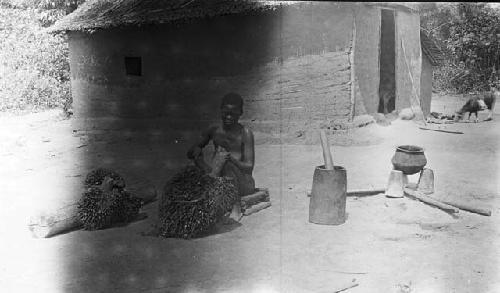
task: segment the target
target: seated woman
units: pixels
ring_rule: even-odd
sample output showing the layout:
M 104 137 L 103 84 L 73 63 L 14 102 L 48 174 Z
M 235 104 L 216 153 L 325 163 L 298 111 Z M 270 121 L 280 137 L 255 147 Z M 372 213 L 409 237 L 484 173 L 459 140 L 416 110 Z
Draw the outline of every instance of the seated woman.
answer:
M 242 216 L 240 197 L 255 193 L 255 182 L 252 176 L 254 165 L 254 140 L 252 131 L 239 123 L 239 119 L 243 112 L 243 100 L 239 94 L 230 93 L 223 97 L 221 105 L 221 124 L 212 126 L 203 132 L 199 140 L 188 152 L 188 158 L 194 160 L 197 165 L 213 176 L 220 176 L 232 178 L 238 190 L 239 196 L 234 204 L 230 217 L 238 222 Z M 212 140 L 215 149 L 210 167 L 204 160 L 202 150 Z

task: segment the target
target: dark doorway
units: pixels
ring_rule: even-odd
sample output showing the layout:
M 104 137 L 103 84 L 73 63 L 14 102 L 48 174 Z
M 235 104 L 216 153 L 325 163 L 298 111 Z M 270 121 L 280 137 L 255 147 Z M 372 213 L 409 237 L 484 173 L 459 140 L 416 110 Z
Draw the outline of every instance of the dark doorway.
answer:
M 395 22 L 394 11 L 390 10 L 382 9 L 381 14 L 381 24 L 380 47 L 380 68 L 379 103 L 378 112 L 386 114 L 395 110 L 396 91 L 395 72 Z

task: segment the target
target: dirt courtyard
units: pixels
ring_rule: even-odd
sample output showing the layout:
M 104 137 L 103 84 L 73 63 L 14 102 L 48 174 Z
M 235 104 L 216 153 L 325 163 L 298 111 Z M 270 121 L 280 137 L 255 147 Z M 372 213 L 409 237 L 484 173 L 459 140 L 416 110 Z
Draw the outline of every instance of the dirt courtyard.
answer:
M 140 236 L 154 223 L 158 202 L 148 205 L 144 209 L 149 218 L 124 226 L 94 232 L 77 231 L 47 239 L 33 239 L 27 227 L 29 217 L 41 211 L 57 208 L 78 198 L 82 181 L 87 171 L 98 166 L 86 164 L 89 160 L 125 173 L 139 174 L 151 180 L 159 191 L 172 173 L 187 163 L 184 156 L 188 141 L 177 141 L 170 144 L 129 141 L 119 160 L 103 156 L 106 150 L 121 147 L 122 140 L 97 141 L 94 136 L 73 132 L 72 121 L 63 119 L 54 111 L 18 117 L 5 115 L 0 118 L 0 172 L 1 180 L 0 227 L 1 243 L 0 286 L 2 292 L 319 292 L 335 292 L 354 281 L 360 285 L 345 291 L 350 293 L 369 292 L 500 292 L 500 198 L 499 157 L 500 117 L 498 106 L 493 121 L 477 123 L 458 123 L 441 127 L 464 131 L 464 135 L 420 130 L 415 122 L 397 120 L 387 127 L 372 124 L 351 133 L 361 139 L 366 135 L 376 137 L 375 143 L 353 146 L 337 145 L 332 137 L 334 163 L 347 169 L 348 189 L 385 187 L 392 166 L 390 161 L 397 145 L 412 144 L 424 147 L 429 167 L 435 171 L 435 197 L 469 203 L 492 210 L 492 215 L 488 217 L 461 211 L 456 217 L 410 198 L 391 199 L 381 195 L 347 198 L 347 222 L 339 226 L 322 226 L 308 223 L 308 191 L 311 187 L 314 167 L 323 163 L 320 145 L 285 145 L 257 144 L 254 176 L 258 187 L 269 187 L 272 207 L 243 219 L 240 225 L 222 227 L 212 235 L 191 240 L 168 239 Z M 435 96 L 431 110 L 452 113 L 464 100 L 446 96 Z

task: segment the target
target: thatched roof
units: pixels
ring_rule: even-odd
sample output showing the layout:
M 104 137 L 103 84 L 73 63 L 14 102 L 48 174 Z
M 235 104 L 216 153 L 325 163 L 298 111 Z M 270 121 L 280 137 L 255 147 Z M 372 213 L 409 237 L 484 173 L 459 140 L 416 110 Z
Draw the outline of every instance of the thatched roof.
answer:
M 291 4 L 298 1 L 278 1 L 248 0 L 88 0 L 72 13 L 55 23 L 49 30 L 50 32 L 67 31 L 79 31 L 128 26 L 138 26 L 152 24 L 162 24 L 188 20 L 249 12 L 253 12 L 261 10 L 272 10 L 284 4 Z
M 434 40 L 430 37 L 429 37 L 425 31 L 421 29 L 420 32 L 421 43 L 422 51 L 429 59 L 432 65 L 435 66 L 442 64 L 444 57 L 442 50 L 439 47 Z
M 410 12 L 415 13 L 419 11 L 419 7 L 417 3 L 415 2 L 365 2 L 365 5 L 369 6 L 373 6 L 386 9 L 397 10 L 401 10 Z
M 273 10 L 282 5 L 288 5 L 302 2 L 300 1 L 260 0 L 86 0 L 77 10 L 58 21 L 48 29 L 49 32 L 70 31 L 84 31 L 117 27 L 172 23 L 180 21 L 188 21 L 192 19 L 206 18 L 225 15 L 247 13 L 259 11 Z M 417 6 L 410 3 L 401 2 L 397 3 L 389 2 L 359 2 L 367 5 L 398 10 L 417 11 Z

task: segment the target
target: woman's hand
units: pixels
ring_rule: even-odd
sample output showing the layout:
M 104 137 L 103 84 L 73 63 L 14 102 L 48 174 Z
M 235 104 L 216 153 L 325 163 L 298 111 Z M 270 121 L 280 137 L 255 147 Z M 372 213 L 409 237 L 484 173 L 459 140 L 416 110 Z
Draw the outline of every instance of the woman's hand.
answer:
M 228 153 L 228 157 L 227 160 L 235 164 L 237 164 L 241 161 L 239 160 L 232 155 L 230 154 L 232 153 Z
M 231 156 L 231 153 L 227 151 L 224 147 L 218 146 L 217 150 L 217 154 L 223 161 L 227 161 L 230 160 Z
M 219 146 L 217 149 L 212 161 L 212 176 L 216 177 L 219 176 L 222 169 L 227 161 L 228 161 L 230 157 L 230 153 L 228 152 L 223 148 Z

